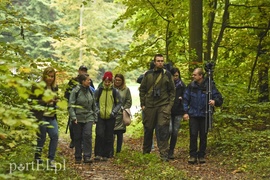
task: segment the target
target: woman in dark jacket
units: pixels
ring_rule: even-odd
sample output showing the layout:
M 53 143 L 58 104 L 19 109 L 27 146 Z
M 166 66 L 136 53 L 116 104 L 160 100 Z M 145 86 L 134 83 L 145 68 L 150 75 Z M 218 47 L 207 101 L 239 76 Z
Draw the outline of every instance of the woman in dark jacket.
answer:
M 177 140 L 178 134 L 180 127 L 180 122 L 183 116 L 184 112 L 183 107 L 182 100 L 186 85 L 184 83 L 181 79 L 181 77 L 180 72 L 178 68 L 172 68 L 171 71 L 171 73 L 173 76 L 174 81 L 176 89 L 175 97 L 173 106 L 171 110 L 171 114 L 170 133 L 170 142 L 168 158 L 170 159 L 174 159 L 174 150 Z
M 82 158 L 82 152 L 83 154 L 84 163 L 92 163 L 91 157 L 92 153 L 92 129 L 93 123 L 97 121 L 96 108 L 94 97 L 89 87 L 91 82 L 90 78 L 88 74 L 82 74 L 78 76 L 78 80 L 80 84 L 75 87 L 71 92 L 69 100 L 69 115 L 72 121 L 72 126 L 74 135 L 75 157 L 75 163 L 80 165 Z
M 51 67 L 47 67 L 43 72 L 42 80 L 46 83 L 42 93 L 39 93 L 41 88 L 38 88 L 38 85 L 32 88 L 32 94 L 30 97 L 32 100 L 33 109 L 32 110 L 33 114 L 39 122 L 39 131 L 37 135 L 38 136 L 37 141 L 37 145 L 35 155 L 35 161 L 40 164 L 44 163 L 41 158 L 42 150 L 46 140 L 46 134 L 47 132 L 50 138 L 48 155 L 49 163 L 48 163 L 51 168 L 56 168 L 54 160 L 57 147 L 58 143 L 58 125 L 56 115 L 56 103 L 58 100 L 56 93 L 58 89 L 55 81 L 56 77 L 56 71 Z M 35 105 L 39 105 L 36 108 Z M 42 106 L 42 108 L 39 107 Z
M 118 112 L 116 119 L 114 130 L 114 134 L 117 136 L 117 140 L 116 153 L 118 153 L 121 151 L 123 140 L 123 135 L 126 131 L 126 127 L 123 123 L 123 110 L 121 109 L 127 109 L 131 108 L 132 103 L 132 99 L 131 95 L 130 90 L 126 85 L 124 76 L 121 74 L 116 74 L 114 78 L 114 88 L 118 89 L 120 95 L 122 100 L 122 107 Z

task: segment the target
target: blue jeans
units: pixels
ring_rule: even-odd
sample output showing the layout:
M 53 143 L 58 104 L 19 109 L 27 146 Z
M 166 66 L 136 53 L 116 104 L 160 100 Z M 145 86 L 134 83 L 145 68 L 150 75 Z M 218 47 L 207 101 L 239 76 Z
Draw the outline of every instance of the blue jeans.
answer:
M 56 119 L 55 118 L 51 118 L 50 120 L 43 118 L 42 122 L 39 123 L 41 123 L 39 126 L 39 133 L 36 135 L 38 136 L 37 141 L 37 147 L 35 155 L 35 159 L 40 159 L 41 157 L 42 150 L 46 140 L 46 134 L 48 133 L 50 140 L 49 145 L 49 149 L 48 156 L 49 160 L 54 160 L 57 148 L 58 142 L 58 136 L 59 138 L 58 129 L 58 124 Z
M 183 115 L 176 115 L 178 116 L 173 116 L 172 115 L 169 129 L 170 135 L 170 142 L 169 151 L 169 155 L 173 155 L 175 147 L 177 140 L 178 134 L 180 127 L 180 123 Z

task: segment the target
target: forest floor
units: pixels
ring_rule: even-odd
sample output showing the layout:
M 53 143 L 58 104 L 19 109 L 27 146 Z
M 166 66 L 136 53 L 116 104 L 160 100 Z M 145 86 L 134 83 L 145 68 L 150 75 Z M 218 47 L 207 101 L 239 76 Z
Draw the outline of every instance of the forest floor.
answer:
M 188 176 L 189 179 L 212 180 L 244 180 L 248 179 L 245 173 L 237 170 L 231 169 L 225 165 L 220 164 L 222 157 L 206 157 L 206 164 L 197 164 L 191 165 L 187 163 L 188 158 L 187 154 L 188 154 L 187 150 L 175 149 L 175 159 L 163 163 L 168 163 L 178 169 L 185 172 Z M 115 157 L 111 158 L 107 161 L 103 162 L 99 161 L 97 162 L 95 161 L 89 165 L 90 164 L 74 164 L 74 149 L 70 149 L 67 142 L 62 138 L 59 143 L 60 147 L 61 147 L 60 151 L 61 155 L 65 157 L 68 163 L 68 167 L 73 168 L 82 179 L 101 180 L 109 179 L 112 180 L 124 180 L 125 178 L 122 172 L 124 170 L 119 167 L 113 163 Z M 134 139 L 128 138 L 124 140 L 124 144 L 129 145 L 127 144 L 132 144 L 132 150 L 136 151 L 141 152 L 142 146 L 142 139 Z M 159 153 L 156 146 L 152 153 Z

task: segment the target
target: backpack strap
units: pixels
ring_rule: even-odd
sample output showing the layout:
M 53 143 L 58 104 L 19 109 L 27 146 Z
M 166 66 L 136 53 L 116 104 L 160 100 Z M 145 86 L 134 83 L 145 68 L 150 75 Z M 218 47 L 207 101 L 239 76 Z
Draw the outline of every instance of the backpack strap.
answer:
M 113 88 L 113 95 L 115 107 L 117 105 L 116 96 L 117 91 L 115 90 L 117 89 Z
M 79 93 L 81 90 L 81 88 L 79 88 L 79 89 L 75 94 L 75 96 L 76 100 L 77 100 Z M 88 90 L 93 97 L 93 93 L 90 89 L 89 87 Z
M 154 86 L 158 84 L 158 83 L 161 79 L 162 77 L 162 73 L 160 73 L 155 82 L 149 89 L 147 93 L 148 94 L 150 94 Z M 163 74 L 166 74 L 166 69 L 163 69 Z

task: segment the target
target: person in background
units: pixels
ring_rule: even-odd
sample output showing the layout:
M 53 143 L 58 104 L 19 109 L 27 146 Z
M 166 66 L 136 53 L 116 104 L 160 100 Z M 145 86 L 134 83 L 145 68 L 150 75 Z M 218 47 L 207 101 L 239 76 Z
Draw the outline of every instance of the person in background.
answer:
M 69 115 L 72 121 L 72 125 L 74 136 L 73 142 L 75 146 L 75 164 L 80 164 L 83 156 L 84 163 L 92 163 L 91 157 L 92 153 L 92 129 L 93 123 L 97 120 L 95 100 L 94 101 L 93 92 L 89 88 L 91 80 L 88 74 L 82 74 L 78 76 L 78 80 L 80 84 L 78 85 L 72 90 L 69 101 Z
M 82 65 L 81 65 L 78 70 L 78 75 L 70 80 L 68 83 L 65 93 L 64 97 L 69 101 L 70 94 L 73 89 L 79 84 L 79 79 L 78 81 L 79 76 L 83 74 L 87 74 L 88 68 L 86 66 Z M 68 126 L 70 133 L 70 137 L 71 141 L 69 145 L 70 148 L 74 148 L 74 142 L 73 144 L 74 135 L 72 125 L 70 118 L 69 116 Z M 91 80 L 90 85 L 90 89 L 91 89 L 93 93 L 95 89 L 95 88 L 91 79 L 89 80 Z
M 193 164 L 197 162 L 197 158 L 199 161 L 199 163 L 204 163 L 206 162 L 205 158 L 207 142 L 207 137 L 208 127 L 206 127 L 206 104 L 207 104 L 213 107 L 216 106 L 221 106 L 223 102 L 222 96 L 215 86 L 213 82 L 209 82 L 212 83 L 212 90 L 211 88 L 212 95 L 212 99 L 206 103 L 206 93 L 209 80 L 204 78 L 204 73 L 202 68 L 196 68 L 193 72 L 192 76 L 193 80 L 187 87 L 184 94 L 183 99 L 184 112 L 183 119 L 185 120 L 189 120 L 190 141 L 189 152 L 190 157 L 189 158 L 188 163 Z M 199 151 L 198 149 L 197 144 L 198 134 L 199 136 Z
M 33 108 L 32 111 L 34 115 L 38 121 L 39 125 L 39 131 L 37 134 L 37 144 L 35 154 L 35 160 L 38 164 L 42 164 L 44 162 L 41 158 L 42 152 L 46 139 L 46 134 L 48 133 L 50 139 L 48 151 L 48 159 L 47 164 L 52 168 L 56 168 L 55 162 L 54 160 L 57 148 L 59 135 L 58 132 L 58 126 L 56 112 L 56 104 L 58 100 L 57 94 L 58 88 L 56 84 L 56 72 L 53 67 L 48 67 L 43 71 L 42 80 L 46 84 L 43 88 L 43 93 L 37 95 L 38 85 L 32 87 L 32 94 L 30 97 L 32 106 L 39 105 L 43 107 L 42 110 Z M 51 99 L 44 98 L 45 94 L 50 95 Z
M 183 96 L 185 89 L 186 85 L 184 83 L 181 78 L 180 72 L 178 68 L 172 68 L 171 71 L 171 73 L 173 77 L 176 90 L 175 95 L 174 103 L 171 111 L 171 115 L 170 132 L 170 136 L 169 151 L 168 158 L 170 159 L 174 159 L 174 151 L 177 140 L 178 134 L 180 127 L 180 122 L 182 118 L 184 113 L 182 99 L 183 101 Z
M 113 144 L 113 140 L 115 123 L 117 115 L 120 109 L 122 104 L 121 97 L 117 89 L 113 88 L 113 75 L 110 71 L 106 71 L 108 72 L 105 72 L 102 79 L 102 83 L 99 88 L 95 91 L 94 95 L 96 103 L 98 116 L 98 120 L 96 124 L 96 128 L 95 151 L 95 156 L 94 160 L 99 161 L 99 160 L 104 161 L 105 161 L 112 156 L 111 155 Z
M 162 54 L 155 54 L 154 60 L 155 68 L 146 72 L 144 77 L 139 88 L 139 92 L 141 107 L 144 114 L 143 119 L 144 133 L 143 150 L 143 154 L 147 154 L 151 152 L 153 133 L 154 129 L 156 128 L 158 138 L 158 145 L 160 156 L 162 161 L 168 161 L 168 142 L 170 134 L 169 133 L 169 128 L 171 116 L 171 109 L 173 105 L 175 96 L 175 87 L 171 73 L 164 68 L 164 59 Z
M 126 127 L 123 123 L 123 109 L 127 109 L 131 108 L 132 104 L 132 99 L 131 95 L 130 90 L 126 85 L 125 79 L 123 75 L 121 74 L 116 74 L 114 78 L 114 88 L 116 88 L 118 90 L 121 97 L 122 101 L 121 109 L 119 110 L 117 115 L 114 129 L 114 133 L 117 138 L 117 140 L 116 153 L 117 153 L 121 152 L 123 140 L 123 135 L 126 131 Z M 114 153 L 114 148 L 113 146 L 113 151 L 112 156 Z

